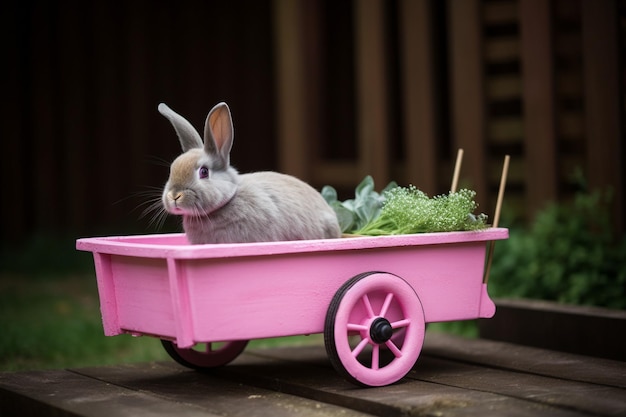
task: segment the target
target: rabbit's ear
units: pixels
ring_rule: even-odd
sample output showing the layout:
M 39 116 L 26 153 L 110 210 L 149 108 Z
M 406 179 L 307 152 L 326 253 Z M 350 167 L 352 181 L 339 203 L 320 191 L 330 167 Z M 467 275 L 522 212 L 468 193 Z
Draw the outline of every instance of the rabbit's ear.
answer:
M 205 152 L 219 159 L 222 164 L 221 168 L 225 168 L 229 166 L 229 157 L 233 142 L 234 132 L 230 110 L 226 103 L 222 102 L 217 104 L 209 113 L 205 122 L 204 135 L 204 144 Z
M 164 103 L 160 103 L 158 106 L 158 111 L 170 121 L 174 128 L 179 138 L 183 151 L 186 152 L 191 149 L 198 148 L 202 148 L 203 146 L 202 140 L 199 134 L 193 126 L 184 118 L 175 112 Z

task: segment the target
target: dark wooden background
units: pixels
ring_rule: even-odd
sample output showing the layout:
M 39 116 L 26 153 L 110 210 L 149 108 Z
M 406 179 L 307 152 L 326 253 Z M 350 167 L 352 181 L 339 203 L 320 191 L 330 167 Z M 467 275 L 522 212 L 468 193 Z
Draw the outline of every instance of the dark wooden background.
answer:
M 432 194 L 448 190 L 457 147 L 466 150 L 462 183 L 477 190 L 482 211 L 492 212 L 503 155 L 512 154 L 507 197 L 508 207 L 528 218 L 548 201 L 565 200 L 572 196 L 571 173 L 580 168 L 592 187 L 611 186 L 615 192 L 613 209 L 616 227 L 623 231 L 625 161 L 624 128 L 626 9 L 625 0 L 389 0 L 320 1 L 264 0 L 203 1 L 115 1 L 7 0 L 0 15 L 2 56 L 2 84 L 0 240 L 12 244 L 39 232 L 84 235 L 97 233 L 156 232 L 146 218 L 140 218 L 146 190 L 156 196 L 168 175 L 167 165 L 180 151 L 173 129 L 155 108 L 164 101 L 201 129 L 208 110 L 220 100 L 230 103 L 237 133 L 231 161 L 242 171 L 273 169 L 298 175 L 318 187 L 328 183 L 347 193 L 367 174 L 372 174 L 380 188 L 390 179 L 413 184 Z

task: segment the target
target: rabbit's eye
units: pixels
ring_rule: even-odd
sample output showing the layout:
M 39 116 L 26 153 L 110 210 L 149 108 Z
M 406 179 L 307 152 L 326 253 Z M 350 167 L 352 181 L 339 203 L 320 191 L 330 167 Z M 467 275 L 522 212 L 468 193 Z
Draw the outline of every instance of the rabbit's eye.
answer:
M 204 166 L 203 166 L 199 169 L 198 174 L 199 172 L 199 178 L 201 179 L 205 179 L 209 177 L 209 171 L 208 167 Z

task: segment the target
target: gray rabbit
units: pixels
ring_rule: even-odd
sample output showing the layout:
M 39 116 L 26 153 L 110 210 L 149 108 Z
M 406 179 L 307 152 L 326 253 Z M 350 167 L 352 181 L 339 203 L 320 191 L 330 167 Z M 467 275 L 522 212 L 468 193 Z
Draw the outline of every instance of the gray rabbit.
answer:
M 230 153 L 233 142 L 234 132 L 230 111 L 226 103 L 219 103 L 209 112 L 205 124 L 203 142 L 199 134 L 187 120 L 162 103 L 158 107 L 159 112 L 171 122 L 178 136 L 184 153 L 175 159 L 171 166 L 170 175 L 163 192 L 162 201 L 166 212 L 183 217 L 183 227 L 190 243 L 195 244 L 213 243 L 275 241 L 332 238 L 339 238 L 341 234 L 335 212 L 325 201 L 319 192 L 297 178 L 275 172 L 261 172 L 240 174 L 230 164 Z

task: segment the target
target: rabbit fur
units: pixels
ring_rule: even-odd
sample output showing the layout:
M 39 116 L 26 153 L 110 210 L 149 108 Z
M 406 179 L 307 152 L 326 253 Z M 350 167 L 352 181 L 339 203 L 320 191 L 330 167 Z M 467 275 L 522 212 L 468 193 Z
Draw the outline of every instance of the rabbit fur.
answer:
M 252 242 L 334 238 L 340 237 L 341 233 L 335 212 L 326 202 L 318 191 L 295 177 L 270 171 L 240 174 L 230 164 L 230 153 L 233 141 L 234 131 L 230 111 L 226 103 L 219 103 L 208 113 L 204 130 L 204 141 L 189 122 L 162 102 L 158 107 L 159 112 L 171 122 L 178 136 L 183 152 L 171 165 L 169 178 L 163 190 L 162 201 L 165 210 L 171 214 L 182 216 L 184 230 L 191 244 Z

